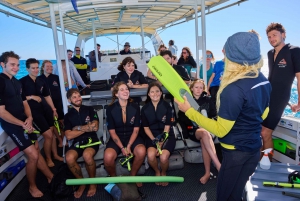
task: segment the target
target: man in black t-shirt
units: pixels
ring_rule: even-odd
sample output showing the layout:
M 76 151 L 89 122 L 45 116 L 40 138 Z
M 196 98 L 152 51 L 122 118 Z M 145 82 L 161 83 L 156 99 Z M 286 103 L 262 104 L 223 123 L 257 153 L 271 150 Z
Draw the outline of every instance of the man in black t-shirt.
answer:
M 69 102 L 71 103 L 72 107 L 64 117 L 65 135 L 68 140 L 72 140 L 71 145 L 69 149 L 66 154 L 66 161 L 69 168 L 73 174 L 77 178 L 83 178 L 80 166 L 78 165 L 77 160 L 79 157 L 83 156 L 86 166 L 86 168 L 90 178 L 94 178 L 96 174 L 96 165 L 94 159 L 94 155 L 98 152 L 99 148 L 99 144 L 93 145 L 91 143 L 99 142 L 96 132 L 98 130 L 99 120 L 97 114 L 92 107 L 82 105 L 82 99 L 80 93 L 78 89 L 70 89 L 67 93 L 67 97 Z M 88 191 L 87 196 L 88 197 L 94 196 L 96 192 L 96 184 L 91 184 Z M 78 190 L 74 194 L 74 198 L 80 198 L 85 188 L 85 185 L 81 185 Z M 90 143 L 92 146 L 89 146 Z
M 272 133 L 276 127 L 281 118 L 283 112 L 290 99 L 291 87 L 296 75 L 298 82 L 297 89 L 299 95 L 300 87 L 300 48 L 293 46 L 289 44 L 285 44 L 286 33 L 285 29 L 281 24 L 277 23 L 271 23 L 266 30 L 269 42 L 275 48 L 268 52 L 269 75 L 267 79 L 271 82 L 272 90 L 270 100 L 270 111 L 268 116 L 261 125 L 263 125 L 261 133 L 263 140 L 263 150 L 269 148 L 273 148 Z M 298 96 L 298 103 L 291 106 L 293 112 L 298 112 L 300 109 L 300 96 Z M 272 159 L 272 153 L 268 156 Z
M 33 198 L 43 197 L 43 193 L 38 188 L 35 181 L 37 168 L 45 175 L 49 184 L 53 178 L 53 174 L 48 167 L 43 157 L 39 152 L 39 145 L 37 140 L 33 145 L 31 138 L 36 134 L 27 134 L 33 132 L 32 120 L 33 120 L 30 108 L 28 104 L 25 96 L 22 91 L 21 83 L 14 77 L 19 70 L 19 56 L 11 51 L 9 52 L 4 52 L 0 57 L 0 63 L 3 71 L 0 75 L 0 118 L 1 126 L 3 129 L 11 138 L 20 150 L 24 152 L 28 160 L 26 164 L 26 174 L 29 185 L 29 191 Z
M 162 56 L 175 70 L 185 82 L 185 83 L 190 84 L 191 80 L 189 75 L 187 71 L 183 66 L 177 65 L 172 64 L 172 55 L 171 51 L 167 50 L 165 50 L 160 52 L 160 56 Z

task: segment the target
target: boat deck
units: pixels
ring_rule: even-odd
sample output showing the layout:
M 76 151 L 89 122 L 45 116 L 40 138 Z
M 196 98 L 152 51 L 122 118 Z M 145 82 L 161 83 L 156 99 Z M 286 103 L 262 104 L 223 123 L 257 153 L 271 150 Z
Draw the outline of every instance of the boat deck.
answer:
M 199 182 L 200 177 L 204 174 L 204 164 L 191 164 L 185 162 L 183 169 L 169 171 L 168 174 L 170 176 L 179 176 L 184 177 L 184 183 L 169 183 L 167 187 L 157 186 L 153 183 L 144 183 L 140 190 L 148 196 L 142 200 L 151 201 L 155 201 L 159 200 L 164 201 L 180 201 L 184 200 L 195 201 L 199 200 L 203 201 L 207 200 L 212 201 L 216 200 L 216 189 L 217 179 L 213 177 L 204 185 Z M 35 200 L 41 200 L 50 201 L 54 200 L 61 201 L 69 201 L 73 200 L 84 201 L 109 201 L 113 200 L 111 196 L 104 190 L 104 185 L 98 185 L 96 195 L 92 197 L 86 197 L 87 192 L 87 188 L 80 199 L 75 199 L 72 194 L 69 198 L 61 199 L 54 199 L 51 195 L 49 190 L 49 186 L 45 177 L 38 171 L 37 177 L 36 181 L 38 186 L 44 193 L 43 199 L 33 199 L 28 191 L 28 182 L 26 177 L 24 177 L 7 198 L 6 201 Z M 150 168 L 146 170 L 144 176 L 154 176 L 154 171 Z M 55 161 L 55 167 L 51 168 L 51 171 L 55 173 L 57 170 L 57 168 L 61 162 Z M 213 175 L 217 175 L 217 171 L 212 165 L 211 171 Z

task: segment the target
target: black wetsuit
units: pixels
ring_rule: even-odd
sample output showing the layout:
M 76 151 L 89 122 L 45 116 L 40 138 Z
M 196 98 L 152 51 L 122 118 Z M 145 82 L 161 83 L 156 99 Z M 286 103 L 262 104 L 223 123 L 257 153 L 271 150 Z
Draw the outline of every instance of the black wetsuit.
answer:
M 64 121 L 65 131 L 70 130 L 71 130 L 76 126 L 81 126 L 86 125 L 90 122 L 94 121 L 95 120 L 99 122 L 99 119 L 97 114 L 93 107 L 89 106 L 82 105 L 78 111 L 74 108 L 70 108 L 68 112 L 64 117 Z M 73 139 L 72 144 L 69 149 L 74 150 L 78 153 L 78 157 L 81 157 L 83 152 L 85 148 L 77 148 L 75 147 L 76 143 L 78 143 L 82 145 L 87 144 L 89 138 L 93 139 L 92 140 L 92 143 L 95 142 L 99 141 L 99 137 L 98 139 L 96 132 L 86 132 Z M 88 148 L 92 148 L 96 151 L 94 152 L 97 153 L 99 149 L 99 145 L 93 145 L 95 146 L 91 146 Z
M 122 109 L 118 101 L 116 101 L 116 102 L 109 106 L 108 107 L 106 111 L 107 119 L 107 129 L 110 130 L 114 129 L 116 133 L 121 141 L 124 147 L 126 147 L 129 141 L 135 127 L 140 127 L 140 108 L 137 104 L 130 102 L 127 103 L 126 110 L 126 121 L 124 124 L 122 114 Z M 106 146 L 106 148 L 111 148 L 115 150 L 118 155 L 121 151 L 121 150 L 113 140 L 114 139 L 110 138 Z M 131 147 L 131 151 L 133 151 L 135 147 L 139 144 L 144 144 L 144 143 L 143 139 L 139 136 L 137 136 L 136 140 L 132 143 Z
M 274 62 L 274 57 L 275 49 L 268 51 L 269 72 L 269 76 L 268 78 L 272 86 L 272 90 L 270 100 L 270 109 L 269 113 L 267 117 L 264 121 L 262 125 L 272 130 L 275 129 L 290 98 L 291 88 L 296 73 L 300 72 L 300 48 L 286 44 L 279 52 Z
M 131 54 L 133 53 L 129 50 L 126 52 L 125 50 L 121 50 L 120 53 L 122 55 Z
M 195 134 L 196 130 L 199 128 L 198 125 L 194 124 L 193 123 L 183 112 L 179 111 L 178 114 L 178 119 L 182 129 L 184 139 L 185 138 L 190 138 L 191 140 L 199 142 L 200 141 L 196 139 Z M 213 101 L 212 100 L 207 94 L 206 92 L 202 92 L 201 97 L 200 95 L 199 99 L 194 98 L 194 99 L 198 104 L 200 107 L 200 112 L 203 108 L 204 109 L 207 111 L 208 118 L 212 118 L 216 116 L 216 106 L 215 106 Z
M 32 95 L 40 97 L 42 101 L 40 103 L 32 99 L 33 100 L 28 100 L 28 104 L 29 104 L 31 110 L 35 128 L 40 131 L 41 134 L 48 130 L 52 126 L 54 125 L 53 111 L 46 101 L 44 97 L 49 96 L 50 96 L 49 88 L 48 87 L 44 80 L 39 77 L 37 77 L 35 81 L 28 75 L 20 79 L 22 86 L 23 92 L 25 96 L 32 96 Z
M 23 102 L 26 98 L 22 90 L 22 86 L 20 82 L 14 77 L 10 78 L 6 74 L 2 73 L 0 75 L 0 106 L 5 106 L 5 110 L 9 112 L 12 116 L 24 122 L 27 118 L 25 114 Z M 32 145 L 31 139 L 35 140 L 37 135 L 33 134 L 28 135 L 24 133 L 24 129 L 20 126 L 7 122 L 0 118 L 1 126 L 3 129 L 11 138 L 19 148 L 21 151 Z
M 131 80 L 134 85 L 148 84 L 147 80 L 146 79 L 143 74 L 139 71 L 138 70 L 134 70 L 130 77 L 128 75 L 125 70 L 118 73 L 114 79 L 113 83 L 112 84 L 112 88 L 115 84 L 116 83 L 122 81 L 126 83 L 128 83 L 129 80 Z M 134 102 L 138 103 L 141 102 L 141 98 L 139 97 L 134 97 Z
M 59 78 L 57 75 L 51 74 L 47 77 L 43 74 L 39 76 L 39 77 L 44 80 L 47 85 L 49 89 L 50 95 L 52 99 L 54 105 L 57 111 L 58 116 L 58 120 L 62 120 L 64 117 L 63 106 L 61 93 L 60 86 Z
M 163 145 L 162 149 L 167 149 L 171 154 L 174 150 L 176 143 L 175 137 L 172 126 L 172 121 L 174 121 L 174 118 L 172 109 L 170 105 L 170 104 L 163 100 L 160 100 L 156 108 L 156 111 L 151 101 L 149 102 L 142 108 L 141 113 L 142 123 L 142 127 L 149 127 L 154 137 L 156 137 L 164 132 L 164 129 L 166 125 L 170 125 L 169 136 Z M 147 149 L 150 147 L 155 147 L 157 146 L 153 145 L 152 140 L 148 137 L 146 137 L 146 145 Z

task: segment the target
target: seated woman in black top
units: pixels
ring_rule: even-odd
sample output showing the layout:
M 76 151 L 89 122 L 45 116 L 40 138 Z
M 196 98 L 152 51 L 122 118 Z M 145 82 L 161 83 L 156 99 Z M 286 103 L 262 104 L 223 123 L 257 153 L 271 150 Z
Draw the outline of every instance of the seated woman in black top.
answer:
M 127 85 L 123 82 L 119 82 L 114 85 L 112 92 L 112 102 L 109 106 L 106 111 L 107 119 L 107 128 L 110 134 L 110 138 L 106 146 L 106 149 L 104 153 L 104 164 L 107 171 L 110 176 L 116 176 L 115 160 L 120 152 L 125 156 L 127 156 L 133 152 L 134 157 L 133 164 L 131 170 L 130 175 L 134 176 L 136 175 L 144 160 L 146 152 L 143 139 L 139 136 L 140 118 L 140 109 L 138 105 L 132 102 L 132 101 L 129 97 L 130 93 Z M 137 184 L 138 187 L 142 186 L 142 183 Z M 115 102 L 116 98 L 119 100 Z
M 147 88 L 148 86 L 148 84 L 144 76 L 140 71 L 136 70 L 136 65 L 134 59 L 133 59 L 130 57 L 126 57 L 118 67 L 119 72 L 114 79 L 113 84 L 112 82 L 112 87 L 118 82 L 122 81 L 126 83 L 129 88 Z M 140 96 L 136 98 L 133 98 L 134 102 L 139 103 L 141 100 Z
M 163 100 L 163 96 L 162 90 L 158 82 L 154 82 L 149 85 L 147 93 L 146 105 L 142 109 L 141 113 L 142 119 L 142 125 L 144 129 L 147 136 L 146 140 L 147 154 L 148 158 L 148 162 L 155 172 L 156 176 L 166 176 L 166 171 L 168 170 L 169 162 L 169 158 L 175 147 L 176 142 L 173 130 L 174 129 L 170 129 L 172 125 L 173 116 L 172 111 L 170 104 Z M 160 155 L 155 145 L 155 141 L 156 137 L 165 132 L 170 135 L 164 143 L 159 143 L 161 149 L 163 153 Z M 158 168 L 157 160 L 156 157 L 159 156 L 160 160 L 161 172 Z M 169 183 L 155 183 L 158 185 L 167 186 Z
M 211 159 L 213 161 L 218 171 L 219 171 L 221 165 L 217 157 L 215 147 L 211 135 L 208 131 L 204 129 L 199 127 L 188 118 L 183 112 L 179 111 L 178 114 L 179 120 L 182 130 L 185 135 L 184 137 L 187 138 L 187 137 L 194 141 L 198 141 L 200 140 L 205 169 L 205 174 L 200 180 L 201 183 L 204 184 L 209 180 L 210 176 L 210 169 Z M 205 85 L 203 80 L 197 79 L 190 85 L 190 89 L 192 93 L 194 98 L 197 102 L 200 107 L 200 110 L 206 110 L 209 118 L 212 118 L 216 116 L 215 106 L 205 91 Z
M 40 75 L 39 77 L 43 79 L 47 85 L 49 89 L 50 95 L 57 112 L 58 116 L 57 118 L 60 123 L 60 125 L 63 125 L 64 114 L 63 109 L 62 97 L 61 95 L 60 84 L 58 75 L 53 74 L 53 69 L 52 62 L 49 60 L 44 60 L 41 66 Z M 59 136 L 58 131 L 56 127 L 54 127 L 54 133 L 59 142 L 59 147 L 63 147 L 62 140 L 64 136 L 64 132 L 62 128 L 60 129 L 61 135 L 62 136 Z

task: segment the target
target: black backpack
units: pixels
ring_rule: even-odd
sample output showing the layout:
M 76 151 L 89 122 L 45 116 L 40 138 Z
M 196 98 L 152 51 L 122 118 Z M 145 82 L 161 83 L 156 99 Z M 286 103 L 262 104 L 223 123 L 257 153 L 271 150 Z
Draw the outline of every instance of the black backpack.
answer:
M 58 171 L 54 176 L 50 184 L 50 189 L 52 194 L 54 198 L 64 198 L 69 197 L 69 196 L 74 194 L 74 193 L 78 188 L 78 186 L 66 185 L 66 183 L 65 183 L 67 179 L 73 179 L 75 178 L 71 171 L 69 169 L 67 165 L 67 164 L 64 163 L 59 166 Z

